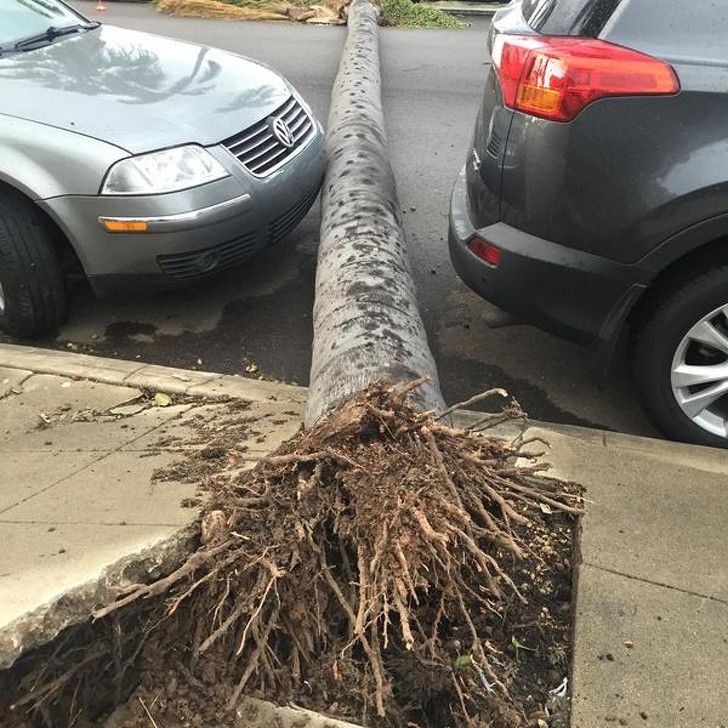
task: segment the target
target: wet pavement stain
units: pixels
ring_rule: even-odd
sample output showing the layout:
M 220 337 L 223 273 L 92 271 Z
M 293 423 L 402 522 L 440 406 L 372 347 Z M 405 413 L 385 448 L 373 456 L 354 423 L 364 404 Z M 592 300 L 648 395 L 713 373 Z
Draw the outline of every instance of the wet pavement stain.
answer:
M 122 341 L 126 338 L 140 335 L 145 336 L 154 336 L 157 330 L 156 326 L 152 324 L 146 323 L 127 321 L 119 321 L 110 324 L 106 327 L 104 336 L 108 339 L 114 341 Z
M 284 241 L 268 249 L 241 267 L 210 278 L 184 290 L 156 294 L 124 297 L 113 301 L 97 301 L 85 285 L 74 291 L 69 323 L 56 338 L 33 342 L 50 347 L 169 366 L 251 376 L 245 369 L 250 362 L 256 362 L 255 376 L 306 385 L 310 370 L 318 217 L 314 213 Z M 118 315 L 120 320 L 108 321 Z
M 437 360 L 440 369 L 447 371 L 447 377 L 442 378 L 442 388 L 445 399 L 449 403 L 463 401 L 478 391 L 486 391 L 492 388 L 501 387 L 516 399 L 529 418 L 545 422 L 557 422 L 563 424 L 602 429 L 612 429 L 605 424 L 587 420 L 563 409 L 554 404 L 544 390 L 523 379 L 513 377 L 499 367 L 457 357 L 440 356 Z M 500 411 L 503 401 L 496 398 L 473 406 L 472 409 L 487 412 Z
M 210 278 L 182 291 L 124 297 L 111 301 L 98 301 L 84 285 L 74 291 L 69 321 L 56 338 L 23 343 L 163 365 L 307 384 L 310 372 L 316 257 L 320 217 L 314 211 L 288 238 L 241 267 Z M 492 387 L 504 387 L 517 399 L 532 419 L 656 436 L 631 396 L 627 376 L 619 375 L 601 392 L 589 377 L 586 351 L 523 326 L 507 331 L 490 329 L 481 319 L 482 300 L 467 291 L 444 261 L 437 260 L 431 247 L 420 250 L 434 255 L 425 267 L 414 266 L 419 303 L 447 402 L 455 403 Z M 436 278 L 430 274 L 431 264 L 440 266 Z

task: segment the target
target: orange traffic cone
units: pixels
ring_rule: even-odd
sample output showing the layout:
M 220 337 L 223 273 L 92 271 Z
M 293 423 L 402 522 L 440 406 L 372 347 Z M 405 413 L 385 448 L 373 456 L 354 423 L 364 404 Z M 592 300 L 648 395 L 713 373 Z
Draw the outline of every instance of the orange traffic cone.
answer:
M 107 7 L 104 2 L 103 0 L 98 0 L 98 1 L 95 8 L 96 12 L 105 12 L 107 11 Z

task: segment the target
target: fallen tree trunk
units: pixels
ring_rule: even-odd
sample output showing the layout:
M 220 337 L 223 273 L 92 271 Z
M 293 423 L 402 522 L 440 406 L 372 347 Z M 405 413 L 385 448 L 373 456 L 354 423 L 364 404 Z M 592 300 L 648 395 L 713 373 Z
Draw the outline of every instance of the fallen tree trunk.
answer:
M 436 369 L 419 312 L 398 207 L 394 175 L 389 162 L 381 100 L 377 11 L 368 0 L 355 0 L 350 7 L 348 37 L 333 90 L 326 140 L 329 164 L 322 194 L 322 218 L 316 282 L 313 352 L 306 424 L 308 428 L 342 401 L 380 380 L 407 382 L 424 376 L 429 380 L 413 394 L 415 404 L 424 409 L 445 410 Z

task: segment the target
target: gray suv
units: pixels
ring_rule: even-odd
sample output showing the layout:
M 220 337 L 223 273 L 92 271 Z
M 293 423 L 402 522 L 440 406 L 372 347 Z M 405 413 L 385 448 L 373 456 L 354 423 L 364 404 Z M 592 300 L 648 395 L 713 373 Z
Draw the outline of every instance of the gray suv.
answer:
M 606 375 L 620 341 L 627 338 L 636 390 L 656 425 L 672 438 L 728 448 L 728 3 L 710 0 L 668 4 L 651 0 L 521 0 L 495 15 L 488 41 L 492 61 L 469 155 L 456 183 L 451 202 L 450 255 L 459 275 L 471 288 L 521 322 L 526 322 L 593 348 L 601 377 Z
M 58 0 L 4 0 L 0 4 L 0 327 L 22 338 L 53 330 L 65 316 L 67 277 L 82 272 L 98 294 L 180 286 L 239 263 L 287 234 L 306 214 L 317 196 L 325 169 L 322 130 L 307 104 L 281 76 L 251 60 L 217 50 L 91 22 Z

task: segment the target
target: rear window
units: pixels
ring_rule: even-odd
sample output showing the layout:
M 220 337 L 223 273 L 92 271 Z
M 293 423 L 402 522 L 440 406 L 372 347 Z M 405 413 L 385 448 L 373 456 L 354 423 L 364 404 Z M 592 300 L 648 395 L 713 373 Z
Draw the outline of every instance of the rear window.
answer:
M 525 20 L 533 30 L 546 35 L 565 35 L 597 37 L 622 0 L 522 0 L 522 11 Z

